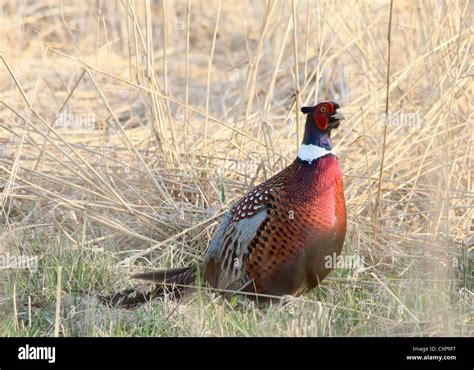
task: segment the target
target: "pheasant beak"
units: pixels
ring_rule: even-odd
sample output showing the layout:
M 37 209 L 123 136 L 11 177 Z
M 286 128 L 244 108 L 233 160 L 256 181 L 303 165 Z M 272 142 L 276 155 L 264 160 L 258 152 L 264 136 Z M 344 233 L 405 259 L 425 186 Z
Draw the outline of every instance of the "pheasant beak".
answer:
M 333 114 L 329 116 L 329 127 L 332 129 L 336 129 L 338 128 L 340 124 L 340 120 L 344 120 L 345 118 L 344 114 L 343 114 L 339 108 L 335 110 L 334 114 Z
M 340 109 L 336 109 L 334 115 L 333 113 L 330 117 L 331 121 L 345 120 L 345 116 L 344 115 L 341 111 Z

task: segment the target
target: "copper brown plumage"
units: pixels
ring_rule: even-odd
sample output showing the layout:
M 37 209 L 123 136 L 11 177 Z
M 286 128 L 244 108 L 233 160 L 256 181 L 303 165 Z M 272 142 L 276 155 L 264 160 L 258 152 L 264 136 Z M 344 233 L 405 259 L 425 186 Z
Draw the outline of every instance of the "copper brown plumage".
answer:
M 331 130 L 339 126 L 340 120 L 344 118 L 337 103 L 324 102 L 312 107 L 306 107 L 301 110 L 307 114 L 303 143 L 296 159 L 290 166 L 258 186 L 243 197 L 227 212 L 212 240 L 204 260 L 199 266 L 140 274 L 133 277 L 156 282 L 157 286 L 149 292 L 139 293 L 134 289 L 116 294 L 110 301 L 127 305 L 132 305 L 169 292 L 175 296 L 180 296 L 185 286 L 194 286 L 198 272 L 205 283 L 218 290 L 229 292 L 243 292 L 266 296 L 299 295 L 316 286 L 330 272 L 325 263 L 325 257 L 341 254 L 346 230 L 346 217 L 342 173 L 332 147 L 330 136 Z
M 342 177 L 335 156 L 319 159 L 314 166 L 308 167 L 296 160 L 288 169 L 289 175 L 285 176 L 285 182 L 273 199 L 272 206 L 273 211 L 259 229 L 251 245 L 252 252 L 249 257 L 246 269 L 258 292 L 278 296 L 287 294 L 298 295 L 316 286 L 330 271 L 324 267 L 325 257 L 333 253 L 340 254 L 346 229 L 345 207 L 337 202 L 343 202 Z M 311 179 L 309 187 L 307 181 L 292 181 L 300 176 Z M 330 171 L 336 172 L 330 176 L 324 175 Z

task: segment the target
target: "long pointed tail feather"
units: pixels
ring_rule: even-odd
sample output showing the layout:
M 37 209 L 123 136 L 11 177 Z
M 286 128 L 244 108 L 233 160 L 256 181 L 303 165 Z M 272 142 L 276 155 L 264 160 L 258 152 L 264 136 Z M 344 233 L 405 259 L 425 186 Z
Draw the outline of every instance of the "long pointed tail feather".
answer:
M 196 277 L 197 268 L 193 266 L 167 270 L 162 270 L 145 273 L 134 274 L 132 278 L 155 282 L 157 285 L 150 287 L 142 286 L 138 286 L 118 292 L 109 296 L 99 297 L 104 304 L 111 306 L 129 308 L 134 308 L 151 300 L 169 295 L 172 298 L 179 299 L 187 288 L 186 286 L 194 285 Z
M 163 270 L 151 271 L 153 272 L 140 273 L 132 275 L 131 278 L 136 279 L 151 281 L 158 283 L 167 281 L 167 280 L 182 274 L 194 268 L 193 266 L 188 266 L 188 267 Z

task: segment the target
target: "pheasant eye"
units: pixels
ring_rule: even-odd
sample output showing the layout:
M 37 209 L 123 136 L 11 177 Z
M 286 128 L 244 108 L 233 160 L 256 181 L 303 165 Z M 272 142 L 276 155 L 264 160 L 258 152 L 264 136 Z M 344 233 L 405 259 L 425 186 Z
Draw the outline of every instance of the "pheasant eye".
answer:
M 320 112 L 322 113 L 326 113 L 327 110 L 326 107 L 321 107 Z

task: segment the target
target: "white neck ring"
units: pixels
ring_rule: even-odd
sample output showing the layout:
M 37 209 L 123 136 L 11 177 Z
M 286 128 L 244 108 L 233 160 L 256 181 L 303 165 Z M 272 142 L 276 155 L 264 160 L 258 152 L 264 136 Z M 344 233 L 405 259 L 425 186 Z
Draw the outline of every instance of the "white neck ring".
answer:
M 303 161 L 308 161 L 306 162 L 312 163 L 312 161 L 317 160 L 317 159 L 327 155 L 330 154 L 336 155 L 334 149 L 329 150 L 325 148 L 315 145 L 310 144 L 306 145 L 307 144 L 302 144 L 299 150 L 298 154 L 298 158 Z

